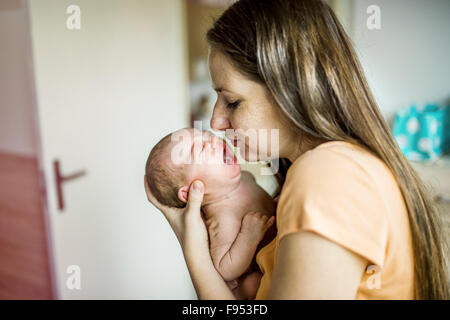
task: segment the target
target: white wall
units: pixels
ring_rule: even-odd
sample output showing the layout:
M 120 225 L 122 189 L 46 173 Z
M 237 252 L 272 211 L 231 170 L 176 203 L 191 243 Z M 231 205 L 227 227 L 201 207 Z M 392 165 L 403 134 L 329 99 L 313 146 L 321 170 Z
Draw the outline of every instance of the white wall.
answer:
M 415 102 L 420 103 L 447 100 L 450 96 L 450 43 L 449 39 L 450 21 L 450 0 L 435 0 L 431 1 L 419 0 L 335 0 L 335 7 L 347 7 L 344 25 L 350 26 L 349 33 L 353 40 L 365 71 L 370 85 L 384 115 L 389 118 L 393 115 L 397 108 L 407 106 Z M 370 5 L 378 5 L 381 10 L 381 30 L 369 30 L 366 26 L 366 22 L 369 15 L 365 12 Z
M 21 0 L 2 0 L 0 3 L 0 152 L 11 152 L 26 155 L 36 155 L 36 146 L 34 130 L 32 102 L 33 104 L 31 81 L 32 77 L 28 66 L 29 58 L 28 40 L 29 36 L 27 28 L 25 11 L 21 4 Z
M 41 162 L 45 171 L 47 203 L 58 297 L 65 299 L 194 299 L 195 294 L 180 247 L 173 232 L 163 215 L 149 203 L 145 195 L 143 181 L 146 159 L 151 148 L 165 135 L 188 124 L 187 78 L 184 9 L 180 0 L 29 0 L 30 25 L 42 150 Z M 58 209 L 52 162 L 56 159 L 61 160 L 62 174 L 67 175 L 82 169 L 88 173 L 84 176 L 64 184 L 63 190 L 66 207 L 62 213 Z M 78 30 L 69 30 L 66 25 L 67 8 L 75 3 L 80 7 L 82 27 Z M 73 265 L 79 266 L 81 271 L 81 290 L 73 290 L 66 285 L 68 277 L 67 268 Z

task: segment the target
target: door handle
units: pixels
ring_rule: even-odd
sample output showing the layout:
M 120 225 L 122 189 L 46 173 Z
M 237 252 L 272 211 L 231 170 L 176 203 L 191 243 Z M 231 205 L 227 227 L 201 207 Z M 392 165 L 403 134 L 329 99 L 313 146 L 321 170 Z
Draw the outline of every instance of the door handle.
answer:
M 86 171 L 85 170 L 81 170 L 72 174 L 64 176 L 62 175 L 61 170 L 60 161 L 56 159 L 53 163 L 55 177 L 56 183 L 57 194 L 58 206 L 59 211 L 63 211 L 65 207 L 65 205 L 63 193 L 63 183 L 76 179 L 85 175 L 86 175 Z

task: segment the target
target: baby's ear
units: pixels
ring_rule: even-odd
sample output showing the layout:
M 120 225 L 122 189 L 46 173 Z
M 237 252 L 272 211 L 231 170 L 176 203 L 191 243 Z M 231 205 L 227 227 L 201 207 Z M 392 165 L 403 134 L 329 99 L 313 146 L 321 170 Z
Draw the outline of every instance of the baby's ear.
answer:
M 178 198 L 185 203 L 187 203 L 188 199 L 188 196 L 189 186 L 182 186 L 178 191 Z

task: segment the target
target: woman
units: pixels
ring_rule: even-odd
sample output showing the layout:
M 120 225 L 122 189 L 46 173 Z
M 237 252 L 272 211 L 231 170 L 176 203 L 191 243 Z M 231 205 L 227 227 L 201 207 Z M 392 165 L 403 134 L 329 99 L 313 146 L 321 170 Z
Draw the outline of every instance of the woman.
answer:
M 210 126 L 217 130 L 279 129 L 279 156 L 282 160 L 279 172 L 283 186 L 277 209 L 277 237 L 257 253 L 257 261 L 263 273 L 256 299 L 448 299 L 448 291 L 443 236 L 436 211 L 423 185 L 397 146 L 373 98 L 349 39 L 331 9 L 320 0 L 241 0 L 232 5 L 215 23 L 206 36 L 210 46 L 210 73 L 218 96 Z M 149 200 L 164 213 L 179 239 L 199 299 L 234 299 L 231 291 L 213 266 L 209 253 L 207 231 L 201 217 L 200 209 L 204 186 L 198 181 L 192 184 L 187 209 L 179 211 L 161 206 L 147 190 Z M 238 139 L 246 142 L 243 154 L 247 160 L 258 152 L 243 133 Z M 269 155 L 258 160 L 276 160 Z

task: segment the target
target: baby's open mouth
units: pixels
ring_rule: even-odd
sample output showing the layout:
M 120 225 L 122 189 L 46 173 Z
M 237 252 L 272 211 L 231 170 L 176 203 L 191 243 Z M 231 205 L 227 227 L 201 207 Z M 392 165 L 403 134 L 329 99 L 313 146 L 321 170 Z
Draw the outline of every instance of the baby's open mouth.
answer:
M 229 165 L 233 165 L 237 163 L 237 159 L 233 152 L 229 149 L 225 141 L 223 143 L 223 159 L 224 163 Z

